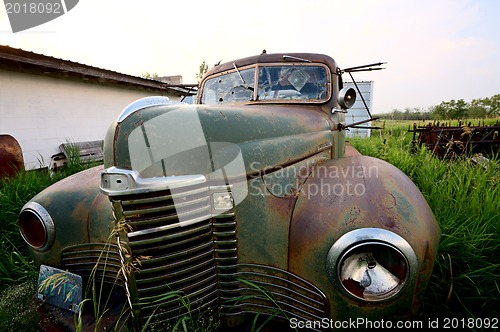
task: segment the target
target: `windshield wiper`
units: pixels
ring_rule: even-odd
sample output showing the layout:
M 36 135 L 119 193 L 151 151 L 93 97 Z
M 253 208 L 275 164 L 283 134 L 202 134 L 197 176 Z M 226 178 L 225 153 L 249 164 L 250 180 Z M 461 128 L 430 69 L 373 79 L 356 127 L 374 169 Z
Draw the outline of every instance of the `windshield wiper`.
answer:
M 244 85 L 246 86 L 247 84 L 244 79 L 239 70 L 235 64 L 234 62 L 233 65 L 233 66 L 238 74 Z
M 254 90 L 254 88 L 248 85 L 241 74 L 241 73 L 235 64 L 234 62 L 233 65 L 233 66 L 238 74 L 240 78 L 243 83 L 243 84 L 235 87 L 241 87 L 249 90 L 253 92 Z

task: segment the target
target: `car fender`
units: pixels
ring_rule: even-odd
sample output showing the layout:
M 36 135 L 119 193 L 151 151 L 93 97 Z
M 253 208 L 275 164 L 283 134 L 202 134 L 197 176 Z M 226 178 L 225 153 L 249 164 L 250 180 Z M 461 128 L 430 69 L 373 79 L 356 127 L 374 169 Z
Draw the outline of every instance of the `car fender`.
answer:
M 380 317 L 405 315 L 418 307 L 427 286 L 421 283 L 430 278 L 440 237 L 440 229 L 431 210 L 422 194 L 412 181 L 401 171 L 391 164 L 376 158 L 360 155 L 334 160 L 330 160 L 316 167 L 300 191 L 291 221 L 289 255 L 289 267 L 291 271 L 309 280 L 314 280 L 318 286 L 324 290 L 329 299 L 331 318 L 366 317 Z M 338 251 L 339 243 L 343 241 L 343 250 L 369 238 L 373 241 L 390 242 L 392 238 L 402 239 L 411 247 L 409 255 L 413 257 L 409 282 L 398 296 L 385 301 L 382 307 L 379 302 L 367 302 L 347 295 L 339 282 L 335 282 L 338 259 L 342 252 Z M 345 245 L 345 239 L 353 242 Z M 352 234 L 365 234 L 359 236 Z
M 30 247 L 37 264 L 41 263 L 57 267 L 63 266 L 62 255 L 64 249 L 76 244 L 97 243 L 105 243 L 109 239 L 113 224 L 111 204 L 106 196 L 100 193 L 99 185 L 102 166 L 97 166 L 68 177 L 50 186 L 31 199 L 21 210 L 21 214 L 35 205 L 45 210 L 46 214 L 51 218 L 54 228 L 54 239 L 51 246 L 42 250 L 37 250 Z

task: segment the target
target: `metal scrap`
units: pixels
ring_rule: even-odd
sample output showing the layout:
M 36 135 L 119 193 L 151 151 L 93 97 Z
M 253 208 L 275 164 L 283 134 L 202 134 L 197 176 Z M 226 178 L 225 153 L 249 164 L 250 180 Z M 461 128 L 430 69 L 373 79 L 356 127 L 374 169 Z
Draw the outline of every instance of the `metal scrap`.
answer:
M 470 122 L 466 123 L 459 122 L 458 126 L 451 126 L 446 124 L 434 123 L 430 123 L 426 125 L 421 125 L 413 124 L 413 128 L 407 131 L 413 133 L 412 143 L 414 148 L 418 146 L 426 146 L 433 154 L 442 158 L 453 158 L 459 156 L 471 156 L 475 154 L 481 154 L 487 156 L 491 156 L 498 155 L 500 144 L 500 122 L 490 125 L 485 125 L 483 120 L 483 124 L 474 125 Z

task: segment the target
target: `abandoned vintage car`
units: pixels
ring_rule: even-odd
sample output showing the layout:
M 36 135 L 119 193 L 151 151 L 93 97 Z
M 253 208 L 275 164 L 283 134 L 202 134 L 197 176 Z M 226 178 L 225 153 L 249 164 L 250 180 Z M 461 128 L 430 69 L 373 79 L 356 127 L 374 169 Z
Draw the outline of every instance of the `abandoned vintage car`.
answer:
M 171 326 L 188 312 L 220 316 L 221 326 L 239 326 L 256 314 L 319 330 L 331 327 L 327 322 L 340 322 L 354 318 L 397 320 L 409 320 L 414 317 L 423 298 L 433 267 L 440 236 L 440 229 L 425 199 L 410 179 L 395 167 L 381 160 L 346 151 L 345 114 L 356 98 L 355 89 L 343 87 L 342 70 L 331 57 L 318 54 L 262 54 L 219 65 L 208 71 L 200 85 L 196 104 L 175 103 L 163 97 L 144 98 L 127 106 L 111 126 L 104 139 L 104 164 L 60 181 L 39 194 L 23 207 L 19 220 L 20 232 L 30 247 L 36 263 L 41 266 L 39 296 L 47 308 L 62 307 L 77 314 L 81 309 L 80 301 L 102 291 L 112 292 L 113 306 L 121 305 L 128 328 Z M 63 282 L 49 284 L 56 274 Z M 92 295 L 88 284 L 99 290 Z

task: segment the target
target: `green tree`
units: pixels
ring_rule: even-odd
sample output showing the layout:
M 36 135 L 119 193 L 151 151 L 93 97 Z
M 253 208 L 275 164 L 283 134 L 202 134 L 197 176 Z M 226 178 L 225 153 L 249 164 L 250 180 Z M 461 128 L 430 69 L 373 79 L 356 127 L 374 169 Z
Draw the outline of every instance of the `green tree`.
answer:
M 493 117 L 500 116 L 500 94 L 496 94 L 490 98 L 486 98 L 484 101 L 484 105 L 486 110 L 486 115 L 489 117 Z
M 433 120 L 434 119 L 441 120 L 450 118 L 449 117 L 449 107 L 447 103 L 445 102 L 443 102 L 433 107 L 431 111 Z
M 407 107 L 403 110 L 393 109 L 391 113 L 382 114 L 376 116 L 383 119 L 402 120 L 429 120 L 427 119 L 441 120 L 475 118 L 496 117 L 500 116 L 500 93 L 488 98 L 473 99 L 469 104 L 462 99 L 456 100 L 444 101 L 437 105 L 430 107 L 426 110 L 418 107 L 412 108 Z
M 433 118 L 438 119 L 463 119 L 468 117 L 468 104 L 462 99 L 457 100 L 453 100 L 446 102 L 442 102 L 434 107 L 432 111 L 433 115 Z
M 487 107 L 485 107 L 485 100 L 483 99 L 475 99 L 471 101 L 471 102 L 468 109 L 468 117 L 471 118 L 483 118 L 487 116 Z
M 141 73 L 141 77 L 147 79 L 153 79 L 155 80 L 159 78 L 159 75 L 156 73 L 152 73 L 146 72 L 142 74 Z
M 201 81 L 204 76 L 207 72 L 208 70 L 208 66 L 204 60 L 200 65 L 199 67 L 199 71 L 196 75 L 196 78 L 198 82 L 198 84 L 202 82 Z
M 454 119 L 464 119 L 468 117 L 468 104 L 462 99 L 457 100 L 457 101 L 453 100 L 449 103 L 451 103 L 451 118 Z

